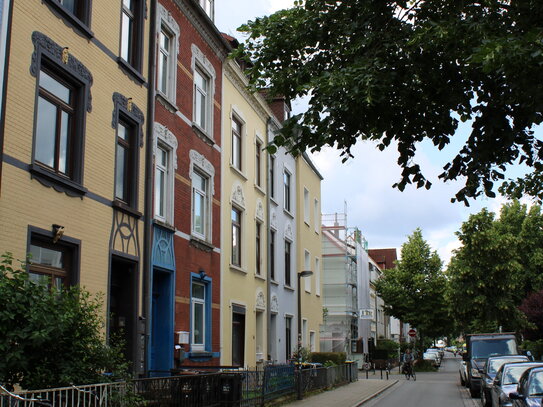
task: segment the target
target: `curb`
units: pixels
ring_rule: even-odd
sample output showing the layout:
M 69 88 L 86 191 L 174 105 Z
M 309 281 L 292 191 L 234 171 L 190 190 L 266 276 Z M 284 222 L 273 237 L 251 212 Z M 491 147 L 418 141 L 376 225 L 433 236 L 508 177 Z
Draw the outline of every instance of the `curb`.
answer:
M 351 407 L 358 407 L 363 405 L 364 404 L 380 395 L 400 381 L 396 380 L 390 384 L 389 385 L 370 396 L 358 402 L 354 405 Z

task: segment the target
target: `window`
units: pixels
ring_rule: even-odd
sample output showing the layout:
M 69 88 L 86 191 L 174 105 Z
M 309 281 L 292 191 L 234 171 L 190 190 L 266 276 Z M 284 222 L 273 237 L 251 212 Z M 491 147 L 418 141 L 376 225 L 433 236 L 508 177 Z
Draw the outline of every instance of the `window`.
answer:
M 82 22 L 88 25 L 89 21 L 90 1 L 88 0 L 58 0 L 58 3 L 67 11 L 77 18 Z
M 308 323 L 307 319 L 302 319 L 302 333 L 301 331 L 302 337 L 302 345 L 303 347 L 307 347 L 307 341 Z
M 208 215 L 209 211 L 208 180 L 204 175 L 197 171 L 194 171 L 192 178 L 192 233 L 198 237 L 206 240 L 206 232 L 208 229 Z
M 194 73 L 194 121 L 206 134 L 209 130 L 208 117 L 211 113 L 209 89 L 210 80 L 201 70 L 197 68 Z
M 199 3 L 209 17 L 213 20 L 214 20 L 214 0 L 199 0 Z
M 232 245 L 231 260 L 231 264 L 238 267 L 241 267 L 241 211 L 235 208 L 232 208 L 231 218 L 232 226 Z
M 51 9 L 59 15 L 71 26 L 77 29 L 88 38 L 93 37 L 93 33 L 89 29 L 91 9 L 91 0 L 45 0 L 41 2 L 44 3 Z
M 257 140 L 255 144 L 255 181 L 256 185 L 260 187 L 261 185 L 261 164 L 262 166 L 261 160 L 262 144 L 261 142 Z
M 74 176 L 73 167 L 77 161 L 73 154 L 77 136 L 75 131 L 78 112 L 76 103 L 78 90 L 49 70 L 41 69 L 39 76 L 39 90 L 36 120 L 36 140 L 34 157 L 36 162 L 57 174 L 72 180 Z
M 255 241 L 256 249 L 255 251 L 256 255 L 256 273 L 257 275 L 261 275 L 261 224 L 260 222 L 256 222 L 256 237 Z
M 320 260 L 319 258 L 315 258 L 315 269 L 314 273 L 315 277 L 315 289 L 316 295 L 320 296 L 321 292 L 320 287 Z
M 309 251 L 305 250 L 304 253 L 304 270 L 311 270 L 311 257 Z M 311 293 L 311 276 L 308 276 L 303 278 L 304 279 L 305 291 L 309 293 L 310 291 Z
M 79 253 L 79 248 L 80 242 L 74 239 L 64 236 L 54 244 L 51 232 L 30 228 L 30 239 L 28 249 L 27 249 L 30 254 L 30 260 L 28 266 L 29 280 L 38 283 L 46 284 L 50 288 L 54 290 L 61 291 L 63 287 L 77 284 Z
M 270 231 L 270 247 L 269 251 L 270 261 L 270 276 L 271 280 L 275 280 L 275 231 L 271 230 L 273 231 Z
M 289 172 L 285 171 L 284 172 L 283 180 L 284 194 L 284 209 L 290 212 L 291 208 L 291 176 Z
M 178 143 L 173 133 L 164 126 L 159 123 L 155 122 L 153 127 L 154 139 L 154 158 L 155 162 L 154 197 L 154 210 L 155 218 L 169 225 L 173 225 L 174 221 L 174 184 L 175 168 L 177 168 L 176 151 Z
M 141 71 L 141 65 L 143 30 L 143 8 L 144 2 L 141 0 L 122 0 L 121 35 L 120 57 L 137 71 Z
M 192 285 L 191 308 L 192 327 L 191 344 L 191 351 L 204 351 L 206 332 L 205 333 L 206 325 L 206 287 L 204 284 L 193 282 Z
M 291 242 L 285 240 L 285 248 L 284 252 L 285 268 L 284 270 L 285 274 L 285 285 L 290 286 L 291 286 Z
M 170 60 L 174 57 L 171 52 L 174 39 L 172 35 L 167 31 L 165 27 L 162 27 L 159 37 L 159 46 L 158 67 L 157 90 L 167 96 L 169 92 L 169 82 L 171 79 L 171 65 Z
M 232 165 L 241 172 L 242 170 L 242 125 L 241 121 L 234 117 L 232 119 Z
M 290 359 L 292 355 L 292 317 L 288 316 L 285 319 L 285 344 L 286 356 L 286 360 Z
M 121 118 L 117 127 L 116 167 L 115 174 L 115 198 L 129 206 L 136 207 L 137 172 L 136 161 L 137 148 L 135 140 L 135 126 Z
M 309 225 L 310 221 L 310 203 L 309 192 L 304 186 L 304 222 Z
M 314 228 L 316 233 L 319 233 L 320 229 L 320 221 L 321 223 L 320 217 L 319 200 L 315 198 L 314 203 Z
M 314 331 L 310 331 L 310 341 L 309 345 L 311 353 L 316 351 L 315 342 L 315 333 Z
M 270 178 L 269 183 L 270 181 L 270 196 L 275 199 L 275 159 L 274 155 L 269 157 L 270 163 L 269 172 L 270 172 L 269 176 Z
M 155 216 L 164 221 L 166 217 L 166 209 L 168 193 L 167 192 L 167 181 L 169 177 L 168 171 L 169 167 L 169 151 L 159 145 L 155 158 Z

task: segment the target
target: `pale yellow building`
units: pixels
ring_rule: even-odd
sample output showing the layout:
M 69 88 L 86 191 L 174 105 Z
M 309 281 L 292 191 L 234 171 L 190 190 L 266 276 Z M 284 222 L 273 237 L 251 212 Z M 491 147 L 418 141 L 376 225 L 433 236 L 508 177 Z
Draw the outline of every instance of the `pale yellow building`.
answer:
M 6 55 L 9 61 L 6 85 L 5 119 L 0 136 L 1 157 L 0 202 L 0 251 L 12 251 L 15 257 L 24 259 L 27 253 L 32 253 L 32 261 L 28 268 L 32 280 L 48 280 L 55 287 L 79 284 L 91 292 L 104 294 L 104 317 L 107 332 L 124 331 L 127 345 L 126 354 L 134 363 L 135 372 L 144 371 L 143 354 L 144 334 L 142 297 L 144 233 L 143 228 L 147 98 L 148 1 L 139 0 L 81 0 L 75 2 L 12 0 L 13 12 L 8 36 L 10 40 Z
M 222 162 L 222 187 L 221 222 L 222 236 L 221 247 L 222 259 L 221 288 L 221 365 L 254 367 L 267 358 L 267 314 L 268 306 L 267 283 L 268 259 L 267 255 L 268 233 L 266 152 L 267 122 L 271 112 L 263 98 L 246 90 L 247 80 L 236 61 L 228 60 L 224 66 L 222 118 L 223 129 Z
M 312 275 L 299 278 L 301 307 L 301 331 L 302 335 L 301 342 L 302 346 L 316 353 L 320 350 L 320 327 L 323 321 L 322 288 L 322 268 L 321 264 L 322 254 L 321 225 L 321 182 L 323 178 L 307 154 L 304 153 L 296 158 L 297 191 L 297 212 L 297 258 L 298 272 L 307 271 L 313 271 Z

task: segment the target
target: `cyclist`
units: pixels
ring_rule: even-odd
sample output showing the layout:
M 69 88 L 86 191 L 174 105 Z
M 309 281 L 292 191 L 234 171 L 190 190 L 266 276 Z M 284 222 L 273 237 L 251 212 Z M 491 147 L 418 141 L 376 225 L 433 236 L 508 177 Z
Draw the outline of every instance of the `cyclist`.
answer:
M 412 354 L 410 349 L 408 348 L 404 354 L 403 357 L 403 371 L 406 376 L 409 377 L 409 375 L 413 376 L 413 365 L 414 359 L 413 354 Z

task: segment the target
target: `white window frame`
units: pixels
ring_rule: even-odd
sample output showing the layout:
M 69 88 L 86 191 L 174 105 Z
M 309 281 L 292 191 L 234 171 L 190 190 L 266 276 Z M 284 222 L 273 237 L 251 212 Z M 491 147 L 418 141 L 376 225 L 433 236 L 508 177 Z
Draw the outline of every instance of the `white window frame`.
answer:
M 191 180 L 191 234 L 192 236 L 205 241 L 211 244 L 212 238 L 212 212 L 214 189 L 214 180 L 215 170 L 212 164 L 201 154 L 194 150 L 189 151 L 190 162 L 191 160 L 189 176 Z M 194 174 L 197 173 L 207 179 L 206 186 L 207 191 L 206 192 L 207 198 L 205 203 L 204 230 L 203 234 L 195 231 L 194 218 L 194 195 L 195 183 Z
M 193 43 L 191 47 L 192 53 L 191 67 L 193 75 L 193 111 L 192 120 L 193 126 L 210 139 L 213 140 L 214 94 L 216 78 L 216 73 L 212 64 L 202 51 Z M 208 79 L 208 89 L 206 93 L 205 104 L 206 113 L 205 118 L 205 122 L 203 127 L 196 121 L 196 104 L 197 88 L 195 79 L 197 71 Z
M 292 210 L 292 173 L 285 168 L 283 172 L 282 182 L 283 190 L 283 209 L 286 211 L 290 213 Z M 288 186 L 285 182 L 285 176 L 288 175 Z M 287 188 L 288 187 L 288 191 Z
M 319 201 L 316 197 L 314 200 L 314 228 L 316 233 L 318 234 L 320 233 L 321 223 L 321 217 L 320 212 Z
M 270 165 L 269 168 L 269 173 L 270 181 L 269 179 L 270 187 L 269 185 L 270 197 L 271 199 L 275 200 L 276 196 L 276 190 L 277 186 L 276 177 L 277 170 L 276 165 L 276 156 L 272 155 L 270 155 L 269 160 Z
M 303 188 L 304 208 L 304 221 L 308 226 L 310 223 L 310 197 L 309 190 L 305 187 Z
M 214 20 L 214 0 L 199 0 L 199 4 L 209 17 L 213 22 Z
M 245 148 L 244 144 L 246 126 L 245 122 L 240 115 L 233 111 L 232 110 L 231 116 L 230 125 L 230 137 L 231 149 L 230 162 L 231 166 L 242 174 L 245 168 L 244 157 Z M 235 161 L 234 157 L 237 156 L 237 152 L 234 147 L 234 137 L 236 137 L 239 136 L 239 166 Z M 234 124 L 235 122 L 239 123 L 240 128 L 239 131 L 239 135 L 234 136 Z
M 254 152 L 255 168 L 255 172 L 254 180 L 256 187 L 262 188 L 264 175 L 263 170 L 264 152 L 263 147 L 264 143 L 260 136 L 256 135 L 254 142 L 254 146 L 255 150 Z
M 169 225 L 174 225 L 174 193 L 175 171 L 177 168 L 177 156 L 176 152 L 178 145 L 177 139 L 171 131 L 162 124 L 155 122 L 154 125 L 154 156 L 157 157 L 158 149 L 159 147 L 168 152 L 166 173 L 164 189 L 164 201 L 165 205 L 164 210 L 164 216 L 157 215 L 156 206 L 153 210 L 154 218 Z
M 321 276 L 320 263 L 320 259 L 319 257 L 315 257 L 315 268 L 314 272 L 315 278 L 315 292 L 317 296 L 321 296 Z
M 166 93 L 162 92 L 159 85 L 161 79 L 159 70 L 157 65 L 157 72 L 156 85 L 157 93 L 160 95 L 173 105 L 176 106 L 177 74 L 177 60 L 179 52 L 179 47 L 180 29 L 178 24 L 168 10 L 160 4 L 157 4 L 157 21 L 156 25 L 157 29 L 157 39 L 159 39 L 160 34 L 163 30 L 168 33 L 170 38 L 170 46 L 168 50 L 168 60 L 167 73 L 168 73 Z M 157 41 L 157 56 L 160 60 L 161 54 L 160 41 Z
M 309 333 L 309 347 L 311 352 L 315 352 L 316 350 L 316 345 L 315 341 L 316 337 L 316 332 L 310 330 Z
M 302 270 L 311 270 L 311 256 L 310 252 L 306 249 L 304 249 L 304 269 Z M 305 277 L 304 278 L 304 284 L 305 292 L 310 293 L 311 291 L 311 282 L 312 276 L 310 275 Z
M 308 322 L 307 318 L 302 318 L 302 339 L 302 347 L 304 347 L 304 348 L 308 346 L 308 334 L 307 336 L 308 330 Z
M 206 323 L 208 316 L 206 310 L 206 284 L 192 281 L 191 286 L 191 345 L 191 351 L 202 352 L 205 350 L 206 327 Z M 197 304 L 202 305 L 203 315 L 203 319 L 202 323 L 203 331 L 202 336 L 203 340 L 202 343 L 195 343 L 195 305 Z M 193 293 L 192 293 L 194 285 L 199 285 L 203 287 L 204 299 L 197 298 L 193 297 Z
M 233 252 L 233 240 L 232 242 L 233 235 L 230 236 L 230 265 L 237 268 L 241 269 L 244 265 L 243 256 L 244 256 L 244 252 L 243 248 L 242 243 L 244 239 L 244 223 L 243 225 L 244 217 L 244 209 L 236 205 L 232 204 L 231 213 L 235 210 L 239 213 L 239 257 L 239 264 L 235 264 L 232 260 L 233 260 L 232 256 Z M 230 217 L 231 231 L 233 232 L 233 226 L 232 214 Z

